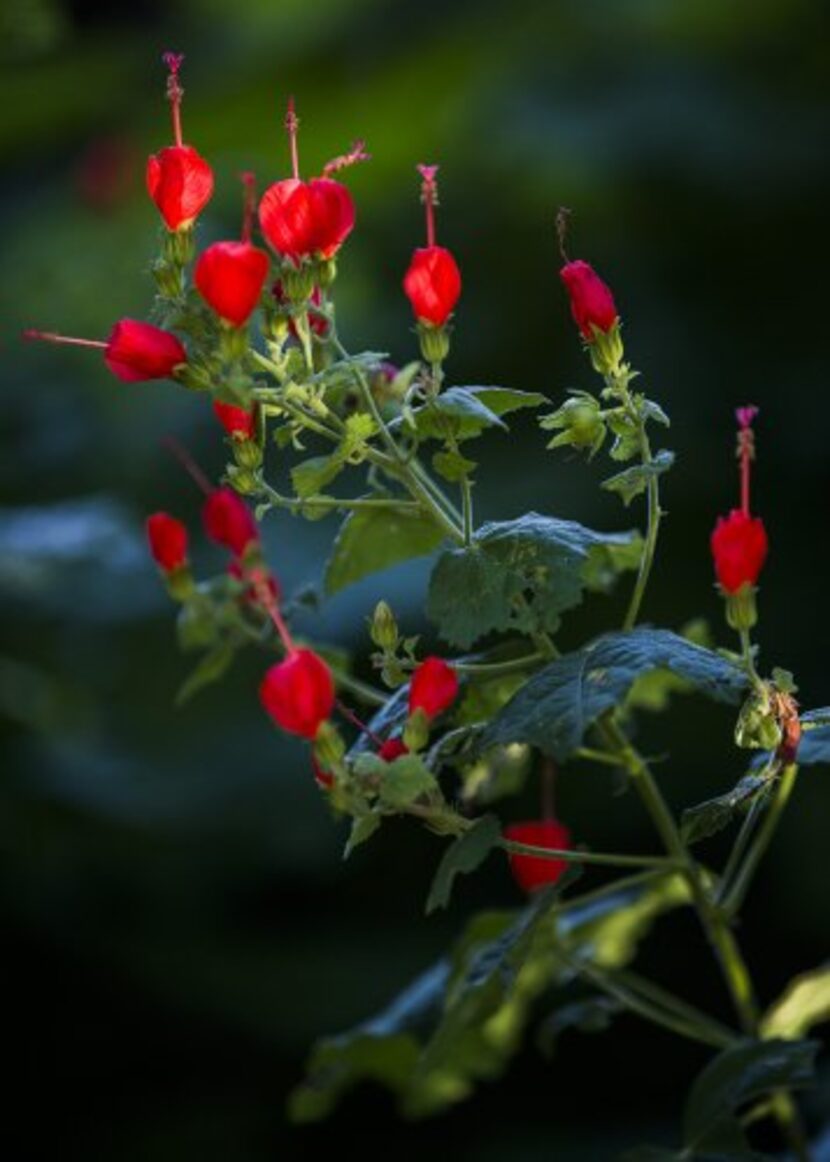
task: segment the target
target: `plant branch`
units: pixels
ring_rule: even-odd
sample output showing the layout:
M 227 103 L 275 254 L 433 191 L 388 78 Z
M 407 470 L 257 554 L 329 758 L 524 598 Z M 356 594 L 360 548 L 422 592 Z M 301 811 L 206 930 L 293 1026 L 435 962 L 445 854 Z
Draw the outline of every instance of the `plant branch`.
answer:
M 676 867 L 675 861 L 662 857 L 590 852 L 571 849 L 555 849 L 540 847 L 502 838 L 498 842 L 498 846 L 509 853 L 530 856 L 538 858 L 561 861 L 567 863 L 603 866 L 658 868 L 668 871 Z
M 736 874 L 732 885 L 729 889 L 723 903 L 723 910 L 729 916 L 735 915 L 742 905 L 753 877 L 770 843 L 794 787 L 798 770 L 797 764 L 790 764 L 784 770 L 779 779 L 773 799 L 763 823 L 739 870 Z

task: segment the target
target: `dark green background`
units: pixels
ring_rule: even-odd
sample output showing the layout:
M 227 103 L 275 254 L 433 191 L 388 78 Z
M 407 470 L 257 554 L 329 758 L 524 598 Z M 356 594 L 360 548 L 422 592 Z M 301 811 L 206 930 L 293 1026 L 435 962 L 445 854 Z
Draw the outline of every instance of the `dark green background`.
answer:
M 126 385 L 110 379 L 93 353 L 20 346 L 16 332 L 27 324 L 103 338 L 116 316 L 147 312 L 157 218 L 143 191 L 143 158 L 169 139 L 160 52 L 185 51 L 185 134 L 215 165 L 219 190 L 200 225 L 204 239 L 236 232 L 239 170 L 254 167 L 263 183 L 287 172 L 280 122 L 287 93 L 295 92 L 302 118 L 301 158 L 308 173 L 362 135 L 375 159 L 349 176 L 360 221 L 342 256 L 338 304 L 347 345 L 412 359 L 415 347 L 399 279 L 422 230 L 414 163 L 441 163 L 440 238 L 456 252 L 466 280 L 449 371 L 454 383 L 501 383 L 542 391 L 558 402 L 565 386 L 593 386 L 558 284 L 552 219 L 559 203 L 573 208 L 571 252 L 594 262 L 617 293 L 630 357 L 671 417 L 678 463 L 665 485 L 669 516 L 644 616 L 673 627 L 703 612 L 726 643 L 706 542 L 712 522 L 735 501 L 732 408 L 743 402 L 761 405 L 756 496 L 773 544 L 761 594 L 763 662 L 796 670 L 806 707 L 827 704 L 828 432 L 826 225 L 830 190 L 828 40 L 822 0 L 619 0 L 381 3 L 368 0 L 146 0 L 128 7 L 83 0 L 7 0 L 0 16 L 0 101 L 3 429 L 0 589 L 5 626 L 0 658 L 2 903 L 11 1007 L 25 1025 L 9 1053 L 34 1095 L 39 1116 L 24 1125 L 32 1157 L 56 1140 L 64 1158 L 137 1160 L 298 1158 L 352 1144 L 366 1156 L 602 1159 L 641 1139 L 674 1141 L 683 1090 L 706 1055 L 628 1018 L 604 1040 L 567 1036 L 552 1062 L 528 1048 L 506 1080 L 442 1120 L 402 1130 L 385 1095 L 367 1088 L 322 1129 L 287 1129 L 282 1108 L 312 1038 L 361 1020 L 432 961 L 476 906 L 519 902 L 505 867 L 496 860 L 458 889 L 450 915 L 424 920 L 421 907 L 439 848 L 435 839 L 392 824 L 344 867 L 341 840 L 310 777 L 306 753 L 271 730 L 254 696 L 262 659 L 244 657 L 227 680 L 178 713 L 171 701 L 188 663 L 174 649 L 171 611 L 141 544 L 142 516 L 164 506 L 197 523 L 198 495 L 159 444 L 174 431 L 216 477 L 223 467 L 221 444 L 204 400 L 167 385 Z M 830 781 L 816 768 L 806 772 L 755 891 L 741 932 L 765 998 L 828 955 L 827 842 Z M 517 420 L 510 435 L 485 440 L 478 514 L 505 519 L 531 507 L 612 529 L 635 519 L 596 487 L 605 466 L 547 454 L 531 420 Z M 676 703 L 669 721 L 644 723 L 643 746 L 675 755 L 658 770 L 677 808 L 725 788 L 742 772 L 728 713 L 691 700 Z M 558 807 L 577 837 L 599 848 L 653 845 L 635 801 L 617 796 L 605 773 L 579 768 L 562 775 Z M 385 594 L 412 633 L 419 630 L 427 564 L 420 562 L 347 590 L 303 629 L 365 652 L 364 615 Z M 721 989 L 691 918 L 667 919 L 649 944 L 646 962 L 664 979 L 723 1013 Z M 280 514 L 267 521 L 269 555 L 287 589 L 316 579 L 334 524 L 299 524 Z M 611 625 L 619 605 L 598 600 L 566 625 L 565 647 Z M 94 159 L 114 147 L 125 192 L 102 199 Z M 205 572 L 222 561 L 201 545 L 195 555 Z

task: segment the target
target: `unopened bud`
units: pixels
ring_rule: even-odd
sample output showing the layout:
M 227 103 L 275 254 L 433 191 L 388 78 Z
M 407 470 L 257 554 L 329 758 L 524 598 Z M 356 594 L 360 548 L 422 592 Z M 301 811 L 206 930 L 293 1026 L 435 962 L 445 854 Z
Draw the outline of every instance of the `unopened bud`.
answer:
M 423 709 L 418 708 L 409 716 L 403 732 L 402 739 L 404 744 L 410 752 L 415 753 L 423 749 L 429 741 L 429 726 L 430 722 L 429 718 Z
M 234 465 L 228 465 L 226 471 L 228 482 L 237 493 L 244 496 L 257 495 L 261 490 L 261 485 L 255 474 L 246 468 L 239 467 Z
M 255 440 L 243 439 L 234 439 L 232 443 L 233 454 L 237 464 L 242 469 L 255 470 L 261 465 L 263 457 L 261 448 Z
M 381 599 L 376 606 L 370 624 L 370 637 L 374 644 L 384 651 L 394 651 L 399 640 L 399 633 L 395 617 L 389 605 Z
M 446 325 L 435 326 L 421 321 L 417 328 L 419 336 L 422 355 L 425 361 L 430 364 L 442 363 L 448 356 L 450 348 L 450 342 L 449 331 Z
M 781 742 L 782 734 L 776 711 L 776 704 L 770 697 L 769 690 L 765 686 L 763 690 L 753 690 L 742 707 L 735 727 L 735 741 L 738 746 L 747 749 L 775 750 Z
M 325 721 L 320 725 L 313 743 L 313 751 L 315 759 L 323 771 L 330 773 L 336 770 L 342 763 L 345 753 L 345 745 L 335 725 L 329 721 Z
M 540 426 L 545 430 L 560 431 L 547 445 L 549 449 L 565 446 L 588 450 L 591 457 L 602 447 L 607 431 L 603 418 L 599 401 L 588 393 L 577 392 L 555 412 L 540 419 Z
M 286 300 L 294 306 L 300 306 L 306 303 L 313 293 L 315 282 L 315 271 L 313 266 L 305 262 L 295 267 L 292 262 L 286 263 L 281 275 L 281 283 Z

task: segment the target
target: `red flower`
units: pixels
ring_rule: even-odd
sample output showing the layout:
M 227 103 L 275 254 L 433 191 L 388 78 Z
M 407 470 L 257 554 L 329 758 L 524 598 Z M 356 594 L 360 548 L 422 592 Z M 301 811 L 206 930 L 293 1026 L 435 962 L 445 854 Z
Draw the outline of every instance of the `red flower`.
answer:
M 452 254 L 444 247 L 432 245 L 415 251 L 409 268 L 404 278 L 403 286 L 416 318 L 438 327 L 445 323 L 455 307 L 461 292 L 462 285 L 460 271 Z
M 420 708 L 428 718 L 433 718 L 448 708 L 458 695 L 459 683 L 455 670 L 439 657 L 427 657 L 415 670 L 411 679 L 409 693 L 409 714 Z
M 733 509 L 727 518 L 720 517 L 711 535 L 710 543 L 717 579 L 724 592 L 734 594 L 745 585 L 755 586 L 768 551 L 768 539 L 762 520 L 739 509 Z
M 578 260 L 566 263 L 562 268 L 560 275 L 569 295 L 572 313 L 582 335 L 587 342 L 591 342 L 595 339 L 594 327 L 603 332 L 609 331 L 618 319 L 618 312 L 610 289 L 587 262 Z
M 247 242 L 230 241 L 214 243 L 200 255 L 195 268 L 194 281 L 200 293 L 208 304 L 221 318 L 238 327 L 243 325 L 257 306 L 268 273 L 269 261 L 267 253 Z
M 165 512 L 157 512 L 148 517 L 146 523 L 146 530 L 151 554 L 158 565 L 165 572 L 172 572 L 185 566 L 187 558 L 188 536 L 185 526 L 179 521 Z
M 109 370 L 121 380 L 129 382 L 168 378 L 173 374 L 175 368 L 188 360 L 186 350 L 175 335 L 156 326 L 132 319 L 122 319 L 114 325 L 105 346 L 104 359 Z
M 530 821 L 511 824 L 504 829 L 505 839 L 531 846 L 553 850 L 569 850 L 571 846 L 569 830 L 560 822 L 554 819 Z M 512 874 L 518 884 L 524 891 L 529 892 L 557 882 L 567 867 L 567 862 L 562 860 L 511 853 L 509 857 Z
M 255 409 L 248 410 L 216 400 L 213 404 L 214 413 L 229 436 L 249 440 L 254 438 L 256 427 L 256 418 Z
M 410 752 L 400 737 L 390 737 L 382 744 L 377 752 L 380 758 L 387 762 L 392 762 L 396 759 Z
M 242 499 L 229 488 L 220 488 L 215 490 L 208 496 L 203 508 L 203 520 L 207 534 L 211 539 L 229 549 L 237 556 L 242 556 L 249 545 L 258 540 L 258 532 L 254 517 Z
M 319 257 L 326 259 L 334 255 L 353 229 L 355 221 L 355 210 L 352 198 L 347 188 L 337 181 L 327 178 L 316 178 L 306 182 L 293 177 L 275 183 L 266 190 L 259 204 L 259 218 L 262 231 L 268 242 L 276 252 L 296 265 L 304 258 Z
M 168 229 L 174 231 L 189 227 L 212 196 L 214 184 L 213 172 L 207 161 L 192 147 L 185 145 L 174 145 L 163 148 L 155 155 L 149 156 L 146 172 L 147 191 L 159 210 Z
M 260 699 L 267 713 L 285 730 L 310 740 L 314 739 L 321 725 L 331 715 L 335 700 L 334 684 L 328 665 L 310 649 L 298 649 L 268 670 L 260 686 Z

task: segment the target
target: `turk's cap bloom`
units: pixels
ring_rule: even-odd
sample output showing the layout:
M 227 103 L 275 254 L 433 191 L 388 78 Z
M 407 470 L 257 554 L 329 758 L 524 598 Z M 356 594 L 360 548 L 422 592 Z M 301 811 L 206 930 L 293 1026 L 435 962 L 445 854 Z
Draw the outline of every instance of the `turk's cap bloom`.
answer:
M 323 659 L 311 650 L 303 648 L 294 651 L 268 670 L 260 686 L 260 698 L 263 706 L 272 719 L 286 731 L 310 740 L 315 738 L 321 726 L 329 717 L 334 707 L 335 699 L 334 683 L 330 669 Z
M 151 555 L 162 571 L 168 574 L 184 567 L 187 563 L 188 533 L 184 524 L 164 511 L 160 511 L 148 516 L 146 523 L 146 531 Z
M 754 587 L 765 561 L 768 550 L 768 539 L 762 520 L 740 509 L 733 509 L 728 516 L 719 518 L 711 535 L 710 542 L 717 581 L 726 594 L 735 594 L 744 587 Z
M 595 271 L 590 264 L 582 260 L 566 262 L 560 271 L 560 275 L 569 296 L 573 317 L 585 341 L 591 344 L 596 338 L 596 331 L 607 334 L 618 321 L 619 316 L 611 290 Z
M 109 370 L 118 378 L 126 382 L 135 382 L 172 377 L 176 368 L 187 363 L 187 352 L 178 338 L 170 332 L 142 321 L 125 318 L 114 324 L 105 346 L 104 361 Z
M 420 663 L 413 673 L 410 682 L 408 707 L 410 716 L 420 709 L 429 720 L 445 711 L 454 701 L 458 694 L 459 683 L 456 671 L 441 658 L 430 656 Z
M 243 326 L 257 307 L 269 271 L 269 258 L 265 251 L 245 241 L 215 242 L 200 255 L 194 271 L 194 282 L 202 297 L 218 316 L 237 328 Z
M 259 220 L 263 235 L 274 250 L 284 258 L 297 265 L 304 259 L 328 259 L 334 256 L 353 229 L 356 217 L 354 203 L 349 191 L 342 183 L 323 177 L 304 181 L 297 178 L 284 179 L 271 185 L 264 193 L 259 205 Z
M 242 557 L 249 546 L 259 540 L 258 530 L 252 513 L 243 500 L 235 492 L 228 488 L 221 488 L 213 490 L 207 498 L 203 507 L 203 519 L 206 532 L 211 539 L 230 550 L 238 557 Z
M 442 246 L 432 245 L 416 249 L 403 281 L 404 290 L 417 320 L 438 328 L 444 325 L 452 313 L 461 294 L 462 284 L 461 274 L 455 259 L 449 250 Z
M 512 841 L 549 850 L 571 850 L 571 837 L 568 828 L 557 819 L 546 819 L 509 824 L 504 830 L 504 837 Z M 558 882 L 567 867 L 567 861 L 517 853 L 509 853 L 510 868 L 515 880 L 522 889 L 528 893 Z
M 250 440 L 254 438 L 256 433 L 256 412 L 254 408 L 250 410 L 216 400 L 213 404 L 214 413 L 228 435 L 239 439 Z
M 148 159 L 146 171 L 146 182 L 148 193 L 157 207 L 169 231 L 176 231 L 189 228 L 210 199 L 214 188 L 214 176 L 210 165 L 193 147 L 184 144 L 165 147 Z

